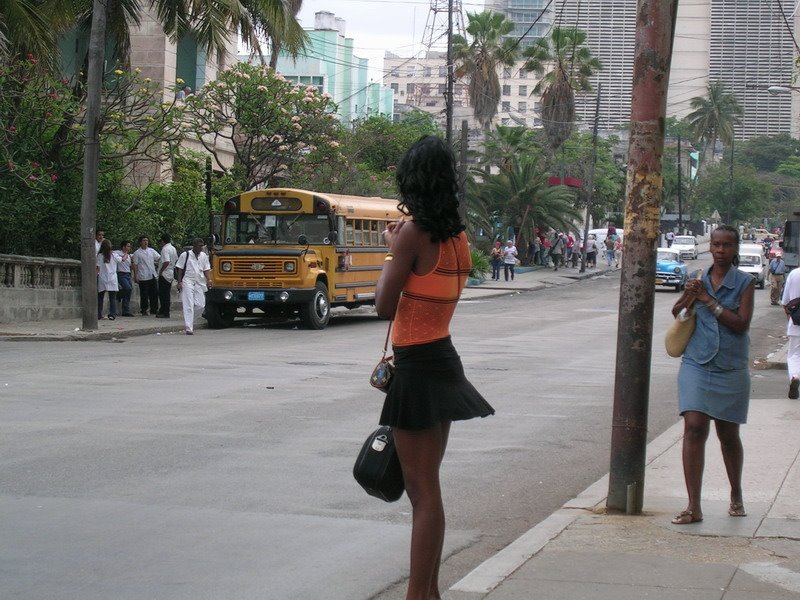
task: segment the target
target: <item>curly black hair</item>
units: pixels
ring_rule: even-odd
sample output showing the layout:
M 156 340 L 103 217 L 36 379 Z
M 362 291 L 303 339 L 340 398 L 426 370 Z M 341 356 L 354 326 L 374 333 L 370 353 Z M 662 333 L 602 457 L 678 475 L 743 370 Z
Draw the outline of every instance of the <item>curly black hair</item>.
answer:
M 736 267 L 739 265 L 739 257 L 738 250 L 740 243 L 740 237 L 739 230 L 735 227 L 730 225 L 724 224 L 719 224 L 714 230 L 714 232 L 719 231 L 723 231 L 733 233 L 735 237 L 735 242 L 737 251 L 732 261 L 732 265 Z
M 433 136 L 424 136 L 415 142 L 401 160 L 396 173 L 396 178 L 401 197 L 398 208 L 404 214 L 413 216 L 415 224 L 431 234 L 431 242 L 440 242 L 456 236 L 465 229 L 458 212 L 459 202 L 457 198 L 458 187 L 455 156 L 452 151 L 440 138 Z

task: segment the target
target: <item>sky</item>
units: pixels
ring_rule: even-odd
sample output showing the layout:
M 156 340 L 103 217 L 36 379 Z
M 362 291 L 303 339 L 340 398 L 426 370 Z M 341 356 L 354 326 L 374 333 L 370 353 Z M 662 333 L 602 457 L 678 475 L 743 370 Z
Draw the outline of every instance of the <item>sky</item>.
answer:
M 431 0 L 303 0 L 302 8 L 298 16 L 304 28 L 313 28 L 315 13 L 321 11 L 331 12 L 346 21 L 345 36 L 354 40 L 354 54 L 359 57 L 369 59 L 370 71 L 370 78 L 378 81 L 381 76 L 382 63 L 385 49 L 399 56 L 408 57 L 419 54 L 422 50 L 422 41 L 431 6 Z M 483 9 L 483 0 L 461 0 L 464 11 L 476 12 Z

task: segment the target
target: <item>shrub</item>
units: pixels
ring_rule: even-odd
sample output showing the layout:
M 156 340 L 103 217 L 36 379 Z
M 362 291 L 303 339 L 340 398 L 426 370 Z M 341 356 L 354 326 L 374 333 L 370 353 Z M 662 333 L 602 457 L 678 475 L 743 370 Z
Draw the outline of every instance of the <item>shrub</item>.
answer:
M 470 277 L 478 279 L 485 279 L 487 274 L 491 271 L 491 267 L 489 257 L 480 250 L 472 249 L 471 252 L 472 267 L 470 271 Z

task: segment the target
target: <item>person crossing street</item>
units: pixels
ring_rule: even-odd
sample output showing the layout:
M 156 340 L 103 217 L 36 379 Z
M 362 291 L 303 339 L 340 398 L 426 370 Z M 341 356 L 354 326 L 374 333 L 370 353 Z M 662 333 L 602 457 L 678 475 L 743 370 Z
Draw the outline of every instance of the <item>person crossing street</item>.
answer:
M 205 306 L 205 294 L 212 285 L 210 274 L 211 268 L 207 254 L 203 251 L 204 241 L 200 238 L 195 238 L 191 251 L 183 252 L 178 259 L 175 267 L 177 283 L 177 288 L 181 295 L 186 335 L 193 335 L 195 309 L 203 310 Z

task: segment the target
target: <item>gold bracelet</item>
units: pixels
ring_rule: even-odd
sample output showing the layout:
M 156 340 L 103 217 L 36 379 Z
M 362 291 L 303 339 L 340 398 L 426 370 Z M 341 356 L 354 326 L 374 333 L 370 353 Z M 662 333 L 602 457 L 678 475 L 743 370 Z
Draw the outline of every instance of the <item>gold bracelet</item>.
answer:
M 384 259 L 384 261 L 389 261 L 393 260 L 394 256 L 393 253 L 389 252 L 390 253 L 387 253 Z

